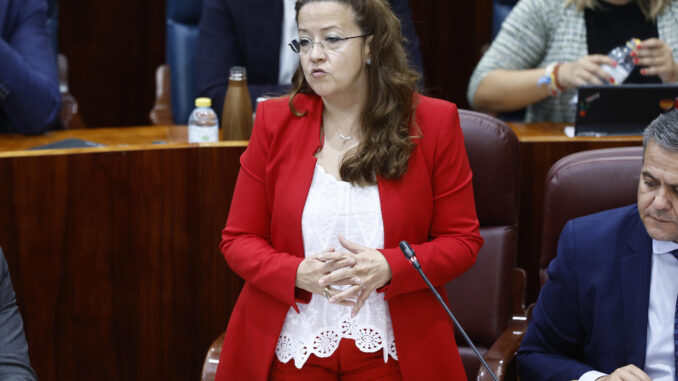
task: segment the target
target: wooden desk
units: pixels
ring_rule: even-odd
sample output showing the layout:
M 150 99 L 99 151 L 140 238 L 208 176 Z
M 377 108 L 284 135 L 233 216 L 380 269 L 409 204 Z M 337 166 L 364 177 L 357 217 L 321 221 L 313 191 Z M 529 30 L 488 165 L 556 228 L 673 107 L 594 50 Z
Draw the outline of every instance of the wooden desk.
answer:
M 518 137 L 520 144 L 521 172 L 520 177 L 520 186 L 519 249 L 518 265 L 526 270 L 528 276 L 527 297 L 528 303 L 535 302 L 540 288 L 538 271 L 541 246 L 544 188 L 544 183 L 547 173 L 551 166 L 561 158 L 570 154 L 586 150 L 624 146 L 633 146 L 642 145 L 642 136 L 572 137 L 568 137 L 563 133 L 565 124 L 551 123 L 508 123 Z
M 218 249 L 221 229 L 225 223 L 239 166 L 238 161 L 246 142 L 223 142 L 199 145 L 185 144 L 185 127 L 162 127 L 114 128 L 55 132 L 46 136 L 30 137 L 0 135 L 0 226 L 0 241 L 8 261 L 20 309 L 23 315 L 32 364 L 41 380 L 199 380 L 204 355 L 212 340 L 223 331 L 242 284 L 241 280 L 228 269 Z M 26 151 L 16 150 L 67 138 L 76 137 L 110 145 L 102 148 Z M 151 144 L 161 139 L 168 144 Z
M 32 363 L 41 380 L 197 380 L 206 349 L 224 328 L 243 282 L 228 269 L 218 249 L 220 231 L 225 222 L 245 142 L 224 142 L 196 145 L 186 144 L 186 126 L 165 126 L 62 131 L 35 137 L 0 135 L 0 243 L 5 250 L 26 327 Z M 521 153 L 521 208 L 518 264 L 529 272 L 529 300 L 534 301 L 539 290 L 538 273 L 544 177 L 551 165 L 566 154 L 589 149 L 641 144 L 640 137 L 566 138 L 560 124 L 511 124 L 519 138 Z M 71 136 L 108 145 L 101 148 L 23 151 L 27 148 L 63 139 Z

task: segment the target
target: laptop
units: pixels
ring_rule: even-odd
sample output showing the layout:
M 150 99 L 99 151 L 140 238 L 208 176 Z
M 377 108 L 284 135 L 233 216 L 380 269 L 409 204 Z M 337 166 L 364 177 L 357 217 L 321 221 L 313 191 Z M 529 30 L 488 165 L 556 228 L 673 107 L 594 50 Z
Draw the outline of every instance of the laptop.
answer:
M 650 122 L 662 113 L 678 108 L 678 85 L 650 84 L 626 84 L 622 85 L 595 85 L 583 86 L 579 88 L 576 109 L 575 135 L 582 136 L 630 135 L 640 135 Z

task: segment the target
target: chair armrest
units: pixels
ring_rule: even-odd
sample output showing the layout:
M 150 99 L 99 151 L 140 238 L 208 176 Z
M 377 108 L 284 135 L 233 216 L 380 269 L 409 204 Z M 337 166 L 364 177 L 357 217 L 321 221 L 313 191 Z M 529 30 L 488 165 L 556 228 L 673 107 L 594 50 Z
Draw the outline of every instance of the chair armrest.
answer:
M 486 361 L 499 380 L 505 379 L 507 369 L 513 360 L 522 340 L 527 328 L 527 320 L 521 321 L 514 321 L 492 345 L 484 357 Z M 478 381 L 491 381 L 492 379 L 490 375 L 485 368 L 481 364 L 477 378 Z
M 485 355 L 484 358 L 499 380 L 504 380 L 509 366 L 512 362 L 524 336 L 527 329 L 530 310 L 525 310 L 525 297 L 526 275 L 525 270 L 518 268 L 513 268 L 512 291 L 512 315 L 511 320 L 507 328 L 493 344 Z M 477 377 L 477 381 L 492 381 L 492 378 L 485 368 L 481 365 Z M 514 377 L 509 377 L 509 379 L 514 379 Z
M 201 377 L 201 381 L 213 381 L 215 378 L 220 356 L 221 351 L 223 343 L 225 332 L 224 332 L 213 342 L 208 351 L 205 357 Z

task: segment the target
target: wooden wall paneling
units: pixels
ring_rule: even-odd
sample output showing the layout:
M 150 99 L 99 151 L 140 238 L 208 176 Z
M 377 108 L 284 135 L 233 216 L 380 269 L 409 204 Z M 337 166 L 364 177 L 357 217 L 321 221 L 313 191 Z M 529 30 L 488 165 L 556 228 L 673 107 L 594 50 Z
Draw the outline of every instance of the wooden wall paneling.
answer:
M 165 61 L 165 0 L 149 0 L 141 2 L 93 2 L 82 0 L 60 1 L 59 49 L 69 58 L 71 91 L 79 101 L 84 122 L 88 126 L 142 125 L 148 123 L 148 113 L 152 107 L 155 93 L 154 70 Z M 463 108 L 467 108 L 466 91 L 468 80 L 479 58 L 480 47 L 490 40 L 492 0 L 460 1 L 453 0 L 423 1 L 410 0 L 413 19 L 420 39 L 425 71 L 425 89 L 428 94 L 453 101 Z
M 33 365 L 41 380 L 185 380 L 199 378 L 204 354 L 212 341 L 223 331 L 242 284 L 241 280 L 228 269 L 218 249 L 221 229 L 226 219 L 243 147 L 187 147 L 167 149 L 7 158 L 0 159 L 0 196 L 7 206 L 0 211 L 0 244 L 5 249 L 25 326 Z
M 71 92 L 78 101 L 84 122 L 88 126 L 108 126 L 143 125 L 148 123 L 148 114 L 153 105 L 155 90 L 155 69 L 165 61 L 165 0 L 125 1 L 100 1 L 70 0 L 59 2 L 59 49 L 69 60 L 69 79 Z
M 459 1 L 453 0 L 427 1 L 417 1 L 411 0 L 410 4 L 414 23 L 420 40 L 420 48 L 423 56 L 425 80 L 425 94 L 455 102 L 460 108 L 470 108 L 466 98 L 466 91 L 471 74 L 480 56 L 480 47 L 491 40 L 491 14 L 492 0 Z

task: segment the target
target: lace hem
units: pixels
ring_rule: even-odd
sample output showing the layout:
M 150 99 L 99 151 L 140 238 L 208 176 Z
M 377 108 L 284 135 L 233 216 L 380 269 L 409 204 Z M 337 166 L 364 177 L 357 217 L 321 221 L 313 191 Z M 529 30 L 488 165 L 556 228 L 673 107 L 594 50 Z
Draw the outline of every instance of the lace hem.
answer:
M 383 349 L 385 363 L 390 355 L 394 360 L 398 360 L 397 352 L 392 331 L 387 333 L 372 327 L 363 326 L 359 328 L 354 321 L 344 319 L 339 330 L 328 328 L 314 335 L 312 342 L 308 342 L 288 336 L 283 333 L 279 337 L 275 352 L 278 359 L 281 363 L 286 363 L 293 359 L 296 368 L 301 369 L 312 353 L 321 358 L 330 357 L 337 349 L 342 338 L 354 340 L 356 347 L 362 352 L 373 353 Z

